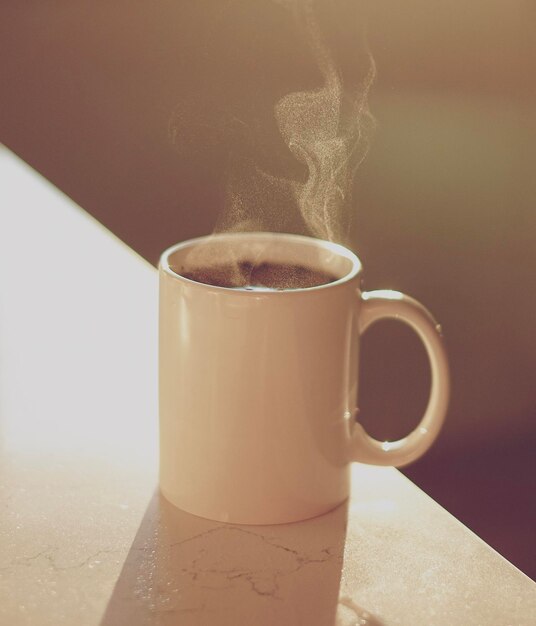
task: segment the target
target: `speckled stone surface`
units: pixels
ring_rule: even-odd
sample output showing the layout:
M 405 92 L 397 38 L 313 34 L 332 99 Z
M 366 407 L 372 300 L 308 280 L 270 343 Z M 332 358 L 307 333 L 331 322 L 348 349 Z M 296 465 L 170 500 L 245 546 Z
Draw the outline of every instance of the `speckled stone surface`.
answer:
M 355 465 L 351 501 L 328 514 L 302 523 L 277 526 L 234 526 L 207 521 L 177 510 L 160 497 L 157 490 L 156 305 L 157 277 L 155 271 L 9 152 L 2 151 L 0 159 L 0 622 L 9 626 L 116 625 L 356 625 L 527 625 L 536 623 L 536 585 L 475 536 L 394 469 Z

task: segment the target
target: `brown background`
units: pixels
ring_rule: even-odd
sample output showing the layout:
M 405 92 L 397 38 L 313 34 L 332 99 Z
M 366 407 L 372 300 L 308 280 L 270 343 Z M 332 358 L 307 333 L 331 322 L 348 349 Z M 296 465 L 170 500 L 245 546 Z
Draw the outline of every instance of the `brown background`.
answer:
M 445 432 L 429 455 L 406 471 L 413 479 L 496 548 L 534 577 L 533 486 L 536 425 L 536 245 L 536 133 L 536 53 L 535 48 L 536 2 L 525 0 L 424 1 L 381 0 L 362 3 L 357 14 L 354 2 L 332 2 L 322 9 L 322 25 L 345 72 L 359 71 L 359 26 L 366 17 L 369 43 L 379 71 L 370 105 L 379 123 L 373 147 L 356 180 L 352 245 L 366 264 L 366 288 L 398 288 L 424 301 L 439 319 L 447 339 L 453 372 L 453 397 Z M 240 140 L 227 120 L 236 119 L 254 129 L 260 161 L 276 170 L 289 163 L 273 120 L 273 103 L 286 93 L 318 84 L 319 73 L 284 7 L 267 0 L 137 1 L 41 1 L 3 3 L 0 8 L 0 51 L 2 70 L 1 140 L 152 263 L 168 244 L 211 231 L 223 206 L 229 155 Z M 414 423 L 425 402 L 428 372 L 423 351 L 409 330 L 387 322 L 372 329 L 364 341 L 361 390 L 362 420 L 376 437 L 399 437 Z M 183 121 L 177 146 L 169 140 L 169 121 L 177 110 Z

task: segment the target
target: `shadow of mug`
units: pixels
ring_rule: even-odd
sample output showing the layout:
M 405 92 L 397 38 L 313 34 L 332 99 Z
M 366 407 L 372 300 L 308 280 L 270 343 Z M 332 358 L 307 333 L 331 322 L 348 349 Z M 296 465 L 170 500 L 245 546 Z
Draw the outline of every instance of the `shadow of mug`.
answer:
M 322 516 L 299 523 L 265 526 L 240 526 L 216 522 L 191 515 L 170 505 L 157 491 L 151 500 L 125 562 L 107 607 L 101 626 L 139 626 L 147 624 L 193 626 L 201 626 L 206 624 L 271 626 L 275 624 L 318 626 L 344 626 L 357 625 L 380 626 L 380 622 L 359 607 L 349 598 L 339 596 L 345 544 L 348 510 L 347 502 Z

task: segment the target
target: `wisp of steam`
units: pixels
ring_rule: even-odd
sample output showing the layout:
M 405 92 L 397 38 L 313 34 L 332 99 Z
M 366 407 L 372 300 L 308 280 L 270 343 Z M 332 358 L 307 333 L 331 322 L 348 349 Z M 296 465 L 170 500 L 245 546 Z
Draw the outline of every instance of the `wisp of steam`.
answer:
M 320 72 L 322 83 L 314 89 L 289 93 L 276 102 L 274 113 L 278 129 L 291 155 L 305 169 L 306 175 L 302 180 L 274 175 L 249 162 L 251 155 L 239 157 L 229 173 L 226 204 L 214 232 L 247 231 L 271 231 L 285 229 L 281 206 L 290 202 L 298 209 L 307 232 L 303 233 L 323 239 L 347 244 L 349 226 L 353 212 L 352 191 L 356 171 L 366 156 L 375 123 L 368 106 L 368 96 L 375 77 L 375 63 L 367 50 L 366 64 L 360 81 L 351 81 L 352 87 L 347 86 L 321 27 L 318 12 L 318 2 L 332 0 L 272 0 L 288 12 L 288 19 L 295 20 L 297 28 L 303 32 L 313 58 Z M 181 140 L 181 124 L 188 124 L 189 120 L 176 117 L 172 120 L 171 133 L 178 148 Z M 330 8 L 336 9 L 337 5 L 334 1 Z
M 291 152 L 307 167 L 308 175 L 306 183 L 290 182 L 300 212 L 312 235 L 324 239 L 341 242 L 345 240 L 354 178 L 357 170 L 368 152 L 371 133 L 374 127 L 374 120 L 368 108 L 368 97 L 375 75 L 375 67 L 372 57 L 368 54 L 369 66 L 363 81 L 354 90 L 345 89 L 340 71 L 335 63 L 321 31 L 315 11 L 314 0 L 287 0 L 283 3 L 293 11 L 295 18 L 304 29 L 313 55 L 324 80 L 323 86 L 314 91 L 289 93 L 276 104 L 275 113 L 279 129 Z

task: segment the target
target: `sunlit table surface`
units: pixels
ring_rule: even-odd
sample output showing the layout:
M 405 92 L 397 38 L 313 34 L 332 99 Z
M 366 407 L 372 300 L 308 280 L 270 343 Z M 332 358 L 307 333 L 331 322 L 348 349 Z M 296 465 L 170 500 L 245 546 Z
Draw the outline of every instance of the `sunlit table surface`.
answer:
M 208 521 L 176 510 L 158 495 L 157 481 L 157 271 L 5 148 L 0 153 L 0 624 L 8 626 L 163 625 L 310 625 L 527 625 L 536 623 L 536 585 L 394 469 L 354 465 L 351 501 L 328 514 L 306 522 L 277 526 L 236 526 Z

